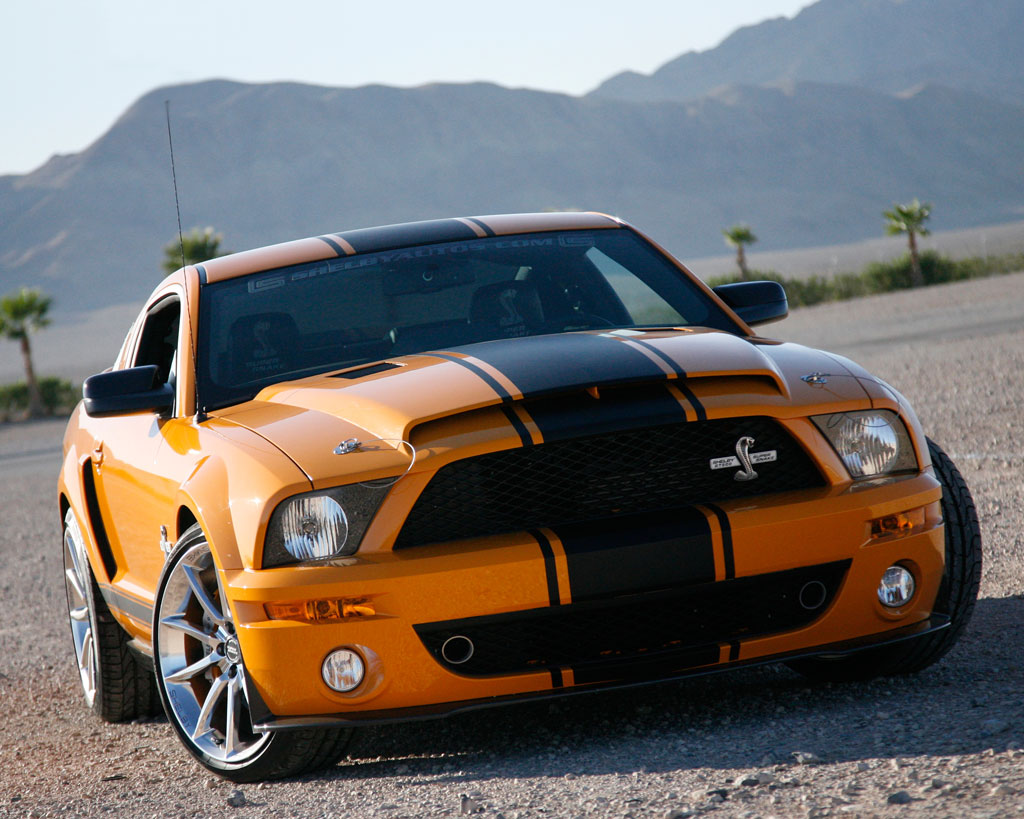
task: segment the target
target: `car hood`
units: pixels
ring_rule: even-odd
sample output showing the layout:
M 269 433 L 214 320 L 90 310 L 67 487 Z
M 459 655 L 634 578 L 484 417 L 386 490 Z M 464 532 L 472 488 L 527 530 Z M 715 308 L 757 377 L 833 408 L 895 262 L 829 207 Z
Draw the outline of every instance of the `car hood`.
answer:
M 335 448 L 348 438 L 375 444 L 360 461 L 360 472 L 391 474 L 408 464 L 407 450 L 401 442 L 409 440 L 413 428 L 428 421 L 493 405 L 610 386 L 672 379 L 700 395 L 712 415 L 720 413 L 730 400 L 744 414 L 750 413 L 751 396 L 735 385 L 757 382 L 762 404 L 768 394 L 771 411 L 790 416 L 823 409 L 821 405 L 870 406 L 868 395 L 855 376 L 836 359 L 823 352 L 794 344 L 738 336 L 719 331 L 689 328 L 651 331 L 627 330 L 569 333 L 483 342 L 434 352 L 399 357 L 346 371 L 275 384 L 262 390 L 254 400 L 214 414 L 250 429 L 278 446 L 319 486 L 341 471 Z M 809 384 L 801 377 L 825 373 L 828 384 Z

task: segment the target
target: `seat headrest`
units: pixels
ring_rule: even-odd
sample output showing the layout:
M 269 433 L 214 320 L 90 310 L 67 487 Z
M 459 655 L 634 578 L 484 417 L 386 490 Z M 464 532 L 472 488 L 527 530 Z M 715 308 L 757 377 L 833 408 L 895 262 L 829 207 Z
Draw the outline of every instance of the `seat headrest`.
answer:
M 230 378 L 235 383 L 243 383 L 285 372 L 289 369 L 299 340 L 299 332 L 295 321 L 290 314 L 282 312 L 268 312 L 243 316 L 233 323 L 230 330 Z
M 540 298 L 535 286 L 530 282 L 514 280 L 482 286 L 473 295 L 470 314 L 470 324 L 489 325 L 499 336 L 510 337 L 526 336 L 540 329 L 544 321 L 544 316 Z

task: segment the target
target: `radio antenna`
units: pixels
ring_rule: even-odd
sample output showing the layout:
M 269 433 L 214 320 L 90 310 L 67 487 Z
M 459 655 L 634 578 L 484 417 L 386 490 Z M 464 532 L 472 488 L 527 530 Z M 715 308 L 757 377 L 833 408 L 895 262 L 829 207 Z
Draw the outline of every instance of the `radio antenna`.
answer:
M 182 311 L 188 319 L 189 335 L 189 343 L 192 360 L 193 386 L 193 397 L 196 421 L 200 422 L 206 419 L 206 415 L 202 410 L 199 403 L 197 360 L 191 314 L 188 283 L 190 278 L 185 270 L 185 258 L 181 217 L 172 138 L 170 112 L 170 101 L 165 99 L 165 112 L 173 182 L 179 239 L 179 245 L 185 292 L 185 303 L 182 307 Z
M 171 131 L 170 108 L 170 101 L 165 99 L 165 110 L 171 165 L 173 186 L 174 190 L 179 240 L 179 246 L 181 257 L 181 267 L 185 268 L 185 258 L 183 240 L 183 235 L 177 182 L 176 177 L 173 143 Z

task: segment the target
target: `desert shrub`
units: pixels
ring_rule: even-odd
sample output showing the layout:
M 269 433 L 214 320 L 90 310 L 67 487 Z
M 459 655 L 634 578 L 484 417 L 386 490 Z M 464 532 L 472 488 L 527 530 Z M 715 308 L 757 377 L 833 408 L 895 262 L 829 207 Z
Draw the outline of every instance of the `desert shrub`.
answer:
M 39 378 L 39 388 L 44 409 L 47 414 L 69 413 L 76 405 L 80 397 L 79 392 L 69 381 L 55 377 Z M 26 382 L 21 381 L 0 386 L 0 417 L 8 419 L 26 411 L 29 405 L 28 388 Z
M 839 273 L 830 277 L 815 275 L 806 278 L 786 277 L 772 271 L 751 271 L 751 280 L 770 280 L 778 282 L 784 286 L 791 307 L 809 306 L 817 303 L 847 299 L 911 287 L 910 256 L 906 254 L 892 261 L 871 263 L 861 273 Z M 972 257 L 956 261 L 932 251 L 926 251 L 919 257 L 926 286 L 1024 270 L 1024 253 L 990 257 Z M 710 287 L 741 281 L 738 275 L 709 278 L 707 282 Z

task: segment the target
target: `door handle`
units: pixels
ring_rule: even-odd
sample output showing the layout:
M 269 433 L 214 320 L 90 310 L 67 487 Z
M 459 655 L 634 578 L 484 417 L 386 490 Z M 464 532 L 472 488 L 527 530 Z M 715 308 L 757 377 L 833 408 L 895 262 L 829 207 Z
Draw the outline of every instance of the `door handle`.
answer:
M 95 466 L 99 468 L 103 462 L 104 456 L 103 446 L 102 442 L 99 442 L 94 449 L 92 453 L 92 459 Z

